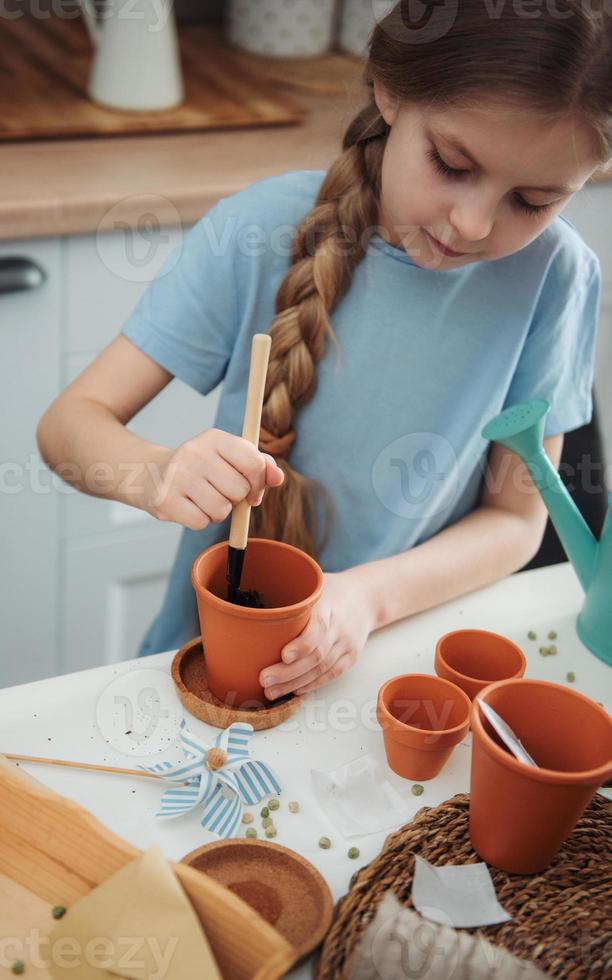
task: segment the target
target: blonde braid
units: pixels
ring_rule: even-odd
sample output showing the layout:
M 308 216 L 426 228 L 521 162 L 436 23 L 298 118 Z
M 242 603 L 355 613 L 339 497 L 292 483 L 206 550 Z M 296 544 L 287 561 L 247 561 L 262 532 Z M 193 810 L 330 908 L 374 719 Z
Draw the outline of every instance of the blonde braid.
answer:
M 365 254 L 368 237 L 378 228 L 378 206 L 382 157 L 388 129 L 372 98 L 350 124 L 344 136 L 342 153 L 331 166 L 320 188 L 314 208 L 304 217 L 296 232 L 292 249 L 291 266 L 279 286 L 275 302 L 276 315 L 269 329 L 272 340 L 264 400 L 259 448 L 274 455 L 285 476 L 282 486 L 266 493 L 261 504 L 252 510 L 250 534 L 290 543 L 316 558 L 329 537 L 332 506 L 328 490 L 318 482 L 303 475 L 290 466 L 286 457 L 295 439 L 293 424 L 295 410 L 313 397 L 317 383 L 315 366 L 325 353 L 327 335 L 339 347 L 328 317 L 350 285 L 353 272 Z M 317 516 L 315 497 L 319 493 L 323 501 L 326 521 L 323 540 L 317 541 Z

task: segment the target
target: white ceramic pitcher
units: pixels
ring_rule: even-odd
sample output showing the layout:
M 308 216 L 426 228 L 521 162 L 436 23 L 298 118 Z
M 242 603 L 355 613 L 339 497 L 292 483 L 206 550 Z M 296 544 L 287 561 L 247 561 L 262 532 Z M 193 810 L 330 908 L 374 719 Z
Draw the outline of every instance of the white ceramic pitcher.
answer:
M 180 60 L 172 0 L 106 0 L 101 11 L 97 14 L 92 0 L 80 0 L 82 12 L 94 47 L 94 55 L 87 90 L 89 97 L 94 101 L 113 108 L 136 111 L 145 111 L 169 109 L 181 103 L 184 97 Z

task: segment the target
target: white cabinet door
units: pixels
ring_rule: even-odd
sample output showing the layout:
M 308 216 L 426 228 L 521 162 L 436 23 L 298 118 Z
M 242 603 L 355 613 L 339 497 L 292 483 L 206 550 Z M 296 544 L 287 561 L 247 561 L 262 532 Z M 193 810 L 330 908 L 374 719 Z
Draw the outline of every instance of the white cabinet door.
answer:
M 605 182 L 586 186 L 570 203 L 564 212 L 576 227 L 584 239 L 596 252 L 601 262 L 602 270 L 602 296 L 595 371 L 595 392 L 598 404 L 606 464 L 608 489 L 612 489 L 612 386 L 610 382 L 612 369 L 612 182 Z
M 182 528 L 157 521 L 142 511 L 116 502 L 91 497 L 64 486 L 60 506 L 60 673 L 135 657 L 144 632 L 159 609 Z M 141 222 L 104 235 L 74 236 L 66 241 L 65 272 L 65 344 L 62 362 L 62 384 L 67 386 L 118 333 L 136 302 L 170 252 L 180 242 L 184 232 L 177 228 L 160 228 L 155 235 L 143 232 Z M 146 439 L 172 448 L 213 425 L 221 387 L 204 397 L 175 378 L 130 424 L 130 429 Z
M 38 455 L 35 436 L 37 422 L 60 389 L 60 240 L 0 243 L 0 572 L 0 686 L 7 686 L 58 673 L 58 499 L 51 476 Z
M 205 397 L 179 380 L 175 379 L 129 423 L 129 429 L 143 438 L 164 446 L 177 447 L 188 438 L 213 426 L 222 385 Z M 86 495 L 66 486 L 62 492 L 61 509 L 61 535 L 64 540 L 95 534 L 124 532 L 132 527 L 153 526 L 159 523 L 143 511 L 115 501 L 111 501 Z M 65 367 L 67 383 L 77 376 L 91 360 L 91 356 L 72 355 L 67 360 Z
M 76 539 L 65 543 L 63 550 L 63 601 L 61 607 L 61 673 L 69 672 L 116 662 L 134 657 L 145 630 L 160 607 L 170 567 L 177 547 L 180 530 L 178 526 L 156 522 L 154 527 L 133 528 L 120 535 Z

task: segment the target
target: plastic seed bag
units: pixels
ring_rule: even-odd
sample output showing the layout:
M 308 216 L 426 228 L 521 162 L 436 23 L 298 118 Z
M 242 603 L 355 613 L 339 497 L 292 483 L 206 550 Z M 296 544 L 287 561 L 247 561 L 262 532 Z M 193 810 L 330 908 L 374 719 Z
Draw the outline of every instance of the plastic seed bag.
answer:
M 329 771 L 310 769 L 316 798 L 321 808 L 340 834 L 346 838 L 359 837 L 387 829 L 400 827 L 408 817 L 406 804 L 388 780 L 384 768 L 375 756 L 367 754 L 351 761 L 337 769 Z

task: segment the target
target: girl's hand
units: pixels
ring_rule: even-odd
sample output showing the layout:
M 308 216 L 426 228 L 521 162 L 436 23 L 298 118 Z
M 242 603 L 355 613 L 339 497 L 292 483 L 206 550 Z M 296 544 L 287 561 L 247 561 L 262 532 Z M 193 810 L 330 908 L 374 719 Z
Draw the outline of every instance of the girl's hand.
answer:
M 300 635 L 286 645 L 281 652 L 282 661 L 260 672 L 260 681 L 268 698 L 272 700 L 292 692 L 302 694 L 316 689 L 336 678 L 354 664 L 374 626 L 374 619 L 362 594 L 354 590 L 354 582 L 349 571 L 338 573 L 325 573 L 323 590 L 313 609 L 308 623 Z
M 145 509 L 159 520 L 175 522 L 193 530 L 201 531 L 211 523 L 221 523 L 231 512 L 235 504 L 245 499 L 252 507 L 261 504 L 266 487 L 278 487 L 284 481 L 284 474 L 271 455 L 263 453 L 247 440 L 212 427 L 184 443 L 175 450 L 161 449 L 158 457 L 148 467 L 148 480 L 145 492 Z

